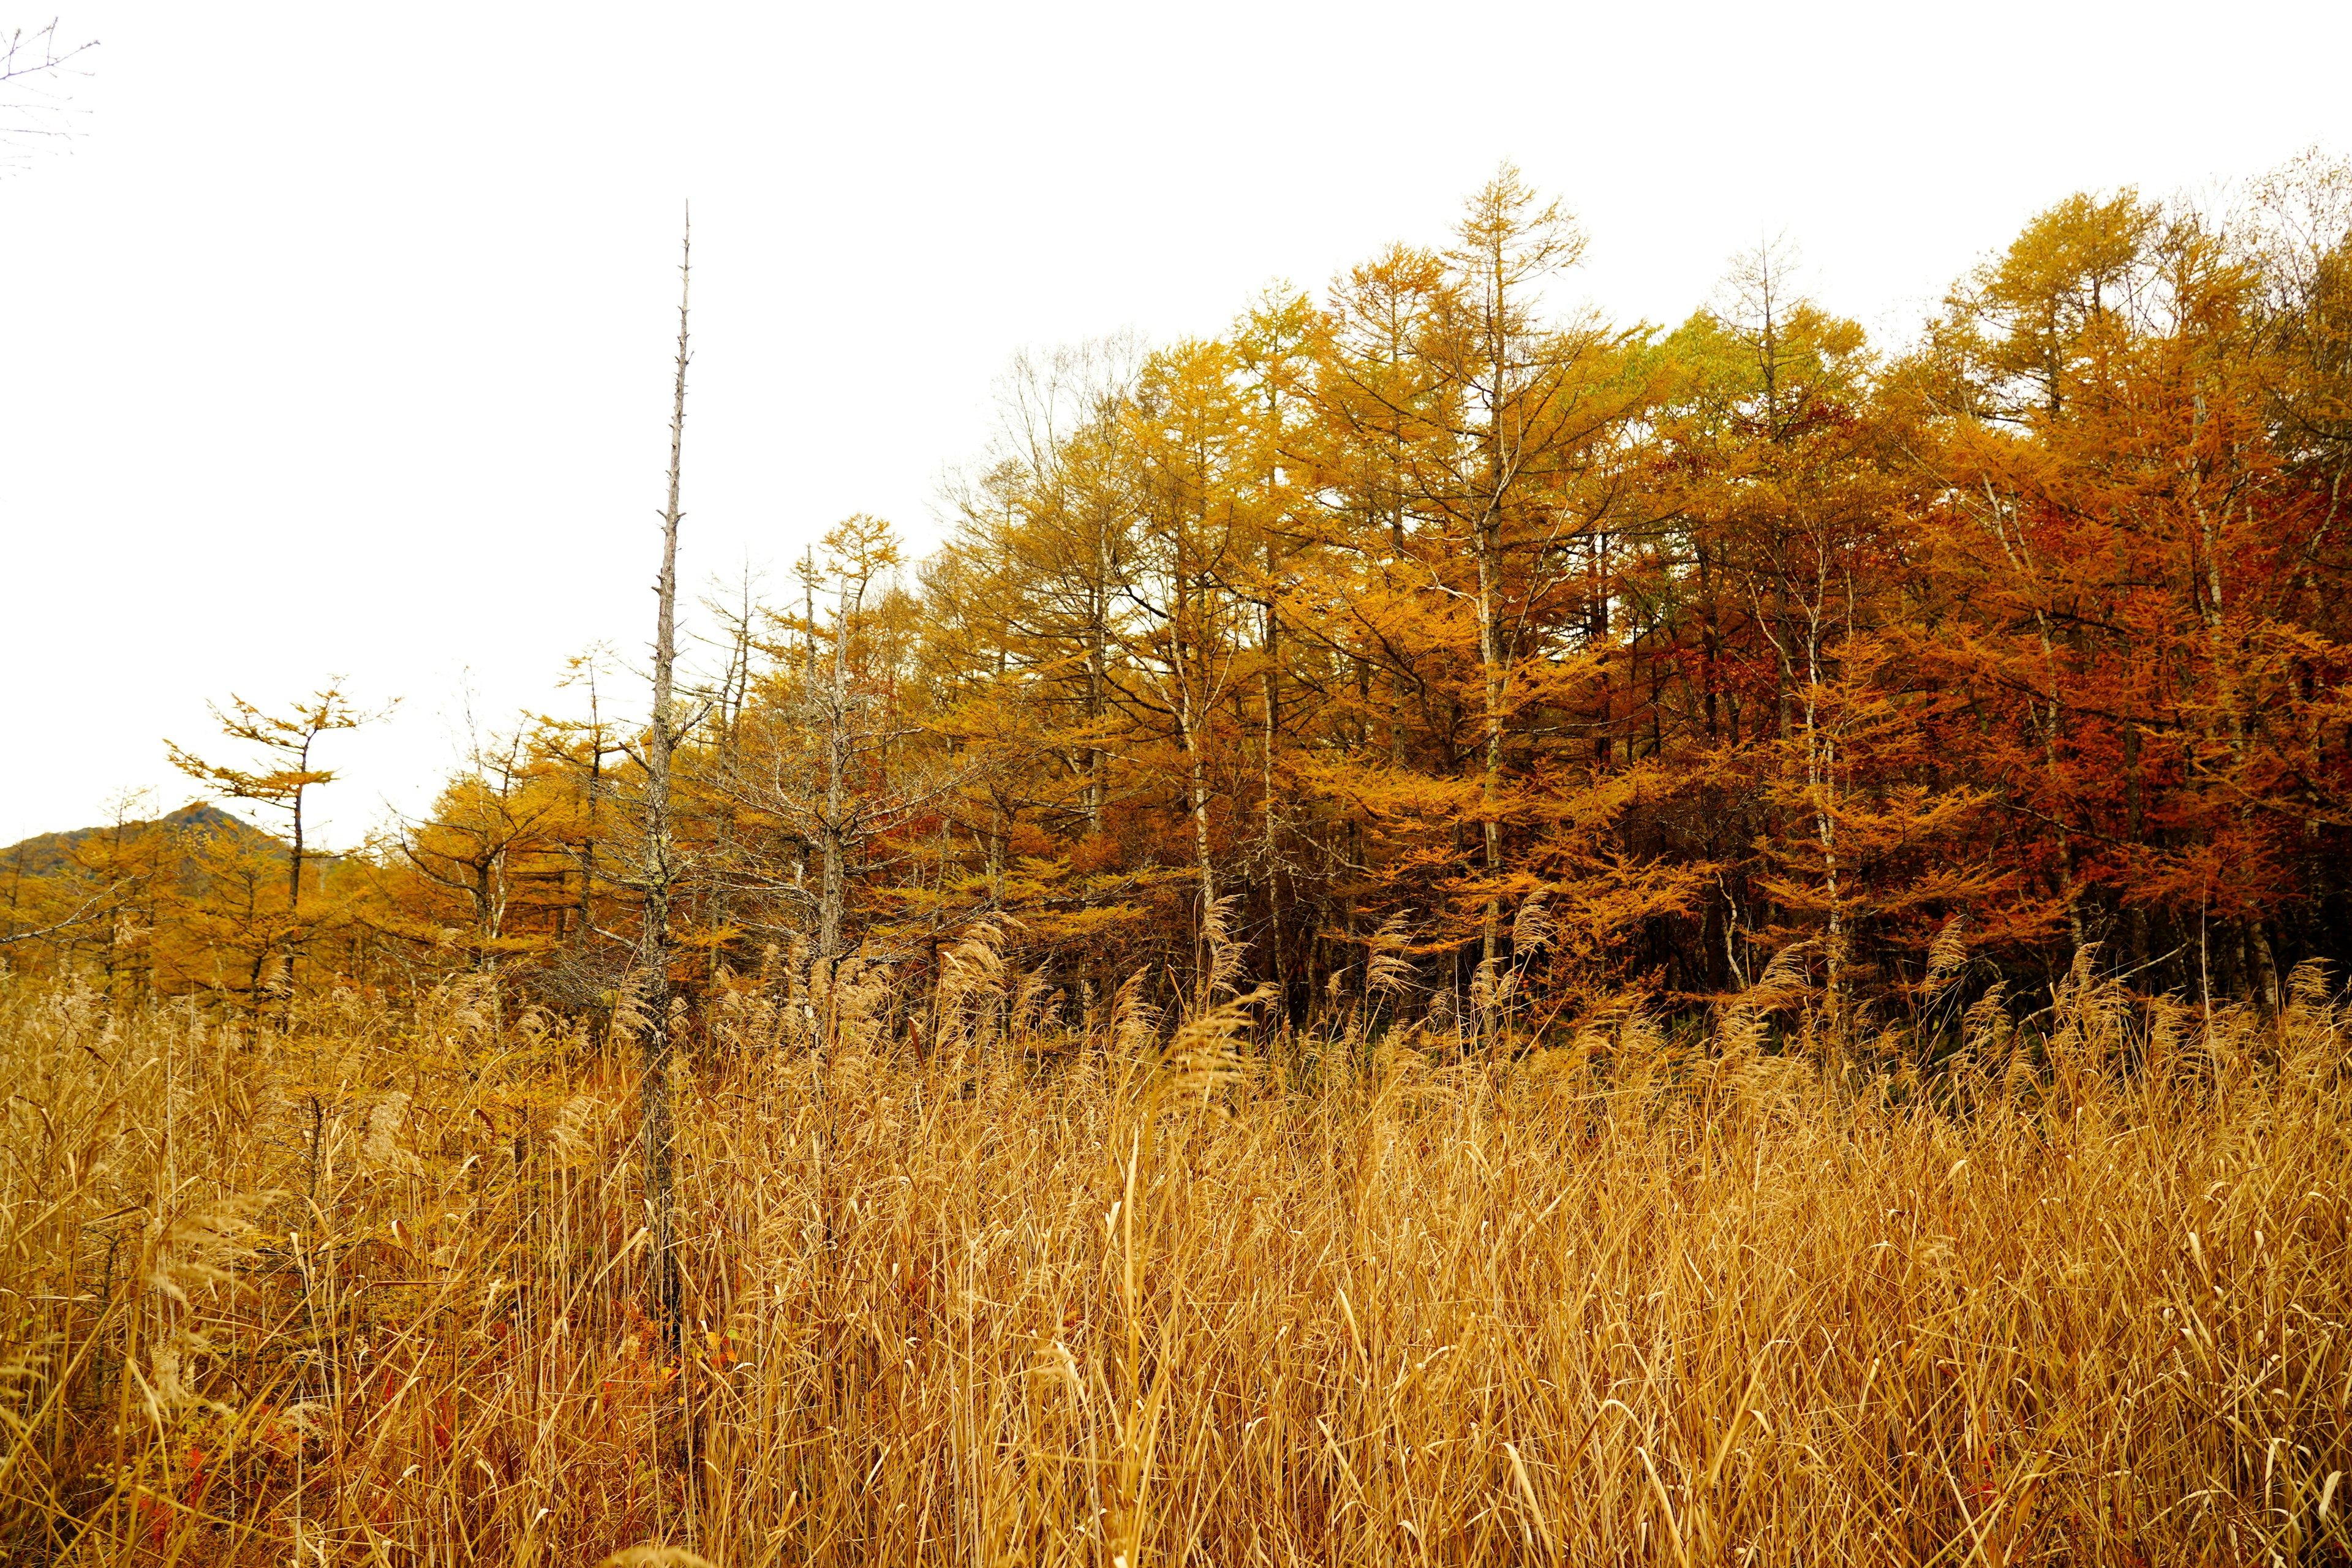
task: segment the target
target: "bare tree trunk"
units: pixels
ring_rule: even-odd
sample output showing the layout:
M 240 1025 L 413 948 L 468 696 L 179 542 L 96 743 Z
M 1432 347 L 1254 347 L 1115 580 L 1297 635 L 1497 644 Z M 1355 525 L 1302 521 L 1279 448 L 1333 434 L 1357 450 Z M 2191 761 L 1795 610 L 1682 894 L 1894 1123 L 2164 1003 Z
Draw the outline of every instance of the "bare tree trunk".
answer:
M 1476 605 L 1480 657 L 1483 668 L 1483 755 L 1481 790 L 1483 868 L 1491 882 L 1499 879 L 1502 865 L 1499 820 L 1507 679 L 1500 622 L 1504 572 L 1502 553 L 1505 503 L 1513 465 L 1504 429 L 1508 364 L 1503 339 L 1505 289 L 1498 265 L 1491 285 L 1488 323 L 1490 358 L 1486 440 L 1492 489 L 1475 531 L 1478 579 Z M 1501 967 L 1500 901 L 1491 891 L 1483 909 L 1481 941 L 1481 998 L 1477 1028 L 1480 1046 L 1493 1045 L 1502 1022 L 1493 1004 L 1494 986 Z
M 1268 867 L 1270 904 L 1276 852 L 1278 814 L 1276 792 L 1276 758 L 1278 746 L 1281 698 L 1279 665 L 1280 621 L 1270 587 L 1264 617 L 1263 725 L 1261 767 L 1263 853 Z
M 1808 795 L 1817 839 L 1823 857 L 1827 913 L 1824 949 L 1827 970 L 1830 1019 L 1832 1028 L 1843 1035 L 1846 1016 L 1844 1005 L 1848 933 L 1843 910 L 1836 819 L 1832 813 L 1831 795 L 1835 786 L 1835 739 L 1822 736 L 1818 707 L 1823 677 L 1819 606 L 1822 595 L 1821 578 L 1817 578 L 1817 591 L 1806 634 L 1807 683 L 1802 698 Z
M 1199 965 L 1196 980 L 1200 1006 L 1205 1009 L 1212 1003 L 1212 975 L 1229 940 L 1217 909 L 1217 886 L 1212 849 L 1209 790 L 1203 729 L 1210 721 L 1211 700 L 1204 652 L 1208 635 L 1205 619 L 1200 629 L 1200 647 L 1188 655 L 1185 627 L 1192 593 L 1181 568 L 1172 581 L 1170 658 L 1176 694 L 1175 715 L 1187 765 L 1185 801 L 1194 840 L 1195 869 L 1201 896 Z
M 1110 569 L 1108 541 L 1100 517 L 1096 520 L 1094 574 L 1089 585 L 1087 639 L 1087 723 L 1097 738 L 1089 747 L 1086 802 L 1089 833 L 1100 834 L 1105 798 L 1104 777 L 1107 753 L 1099 741 L 1099 731 L 1107 704 L 1108 668 L 1108 606 Z
M 1285 1016 L 1290 1005 L 1281 901 L 1281 864 L 1277 841 L 1279 816 L 1276 794 L 1276 760 L 1280 736 L 1281 691 L 1280 672 L 1280 623 L 1276 578 L 1278 568 L 1272 539 L 1266 542 L 1267 575 L 1264 617 L 1264 650 L 1262 765 L 1262 849 L 1267 900 L 1267 941 L 1275 981 L 1284 997 Z
M 1213 858 L 1209 814 L 1210 801 L 1204 753 L 1201 742 L 1199 716 L 1194 712 L 1189 691 L 1180 714 L 1180 727 L 1189 766 L 1189 804 L 1195 841 L 1196 858 L 1205 920 L 1217 897 Z
M 804 592 L 803 637 L 803 666 L 805 678 L 813 683 L 816 669 L 816 653 L 814 593 L 816 578 L 816 571 L 813 548 L 805 552 L 802 571 Z
M 1178 619 L 1172 648 L 1176 661 L 1180 699 L 1178 711 L 1180 733 L 1188 763 L 1188 800 L 1194 836 L 1204 923 L 1212 919 L 1216 892 L 1209 820 L 1209 794 L 1202 730 L 1208 720 L 1205 613 L 1194 669 L 1186 670 L 1181 616 L 1186 606 L 1187 592 L 1180 586 L 1177 596 Z
M 1502 865 L 1499 818 L 1507 676 L 1500 622 L 1504 572 L 1502 554 L 1505 508 L 1515 462 L 1505 423 L 1509 405 L 1510 360 L 1506 342 L 1508 289 L 1500 249 L 1488 256 L 1485 325 L 1488 377 L 1484 438 L 1491 488 L 1474 531 L 1478 575 L 1476 607 L 1481 663 L 1484 732 L 1481 796 L 1483 868 L 1490 883 L 1499 879 Z M 1495 1044 L 1502 1022 L 1494 1003 L 1494 986 L 1501 967 L 1500 901 L 1491 891 L 1483 909 L 1477 1036 L 1482 1047 Z
M 819 833 L 821 859 L 819 957 L 827 966 L 827 978 L 839 953 L 845 903 L 845 804 L 846 774 L 851 748 L 847 683 L 847 640 L 852 606 L 845 579 L 835 625 L 826 720 L 825 763 L 825 802 Z
M 1476 605 L 1483 674 L 1483 751 L 1481 799 L 1483 868 L 1489 879 L 1499 878 L 1502 863 L 1499 818 L 1506 689 L 1502 650 L 1497 634 L 1500 565 L 1488 524 L 1481 521 L 1476 547 L 1479 584 Z M 1500 963 L 1500 900 L 1490 893 L 1484 905 L 1481 937 L 1481 964 L 1491 984 Z M 1491 1042 L 1498 1022 L 1491 1006 L 1482 1006 L 1479 1026 L 1481 1043 Z
M 305 851 L 302 790 L 299 786 L 293 793 L 291 810 L 291 840 L 289 865 L 289 914 L 290 920 L 299 920 L 301 870 Z M 308 769 L 307 747 L 299 765 Z
M 656 1317 L 673 1349 L 679 1343 L 682 1319 L 675 1237 L 675 1128 L 669 1080 L 675 1042 L 671 1031 L 671 902 L 677 879 L 670 825 L 677 541 L 680 518 L 680 466 L 688 347 L 688 311 L 690 279 L 690 218 L 682 249 L 680 316 L 661 561 L 653 669 L 653 704 L 645 752 L 646 769 L 645 840 L 641 875 L 645 900 L 640 956 L 646 981 L 641 1092 L 644 1174 L 651 1246 L 649 1260 Z
M 574 946 L 584 947 L 593 928 L 593 898 L 597 859 L 599 813 L 603 795 L 602 760 L 606 752 L 600 698 L 592 667 L 590 680 L 591 723 L 589 765 L 584 778 L 583 818 L 586 828 L 583 837 L 580 862 L 581 881 Z

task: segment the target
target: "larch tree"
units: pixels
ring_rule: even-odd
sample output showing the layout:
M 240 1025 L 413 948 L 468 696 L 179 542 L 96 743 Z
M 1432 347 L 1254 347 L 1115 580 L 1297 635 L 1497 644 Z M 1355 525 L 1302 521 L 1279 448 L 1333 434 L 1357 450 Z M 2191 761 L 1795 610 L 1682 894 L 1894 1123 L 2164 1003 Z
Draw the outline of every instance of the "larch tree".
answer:
M 1647 396 L 1625 357 L 1635 340 L 1588 315 L 1554 318 L 1544 292 L 1579 262 L 1585 242 L 1564 208 L 1539 200 L 1515 168 L 1507 165 L 1471 199 L 1436 278 L 1413 279 L 1409 265 L 1397 268 L 1411 332 L 1406 365 L 1396 365 L 1362 330 L 1333 387 L 1353 428 L 1381 439 L 1370 469 L 1391 468 L 1395 515 L 1416 514 L 1442 546 L 1418 552 L 1416 592 L 1454 599 L 1467 616 L 1475 679 L 1478 971 L 1492 978 L 1505 961 L 1506 836 L 1517 793 L 1507 755 L 1514 714 L 1536 696 L 1527 686 L 1545 655 L 1557 651 L 1556 626 L 1581 655 L 1599 651 L 1610 635 L 1609 518 L 1620 494 L 1610 479 L 1621 436 Z M 1396 288 L 1385 280 L 1358 290 L 1370 307 L 1359 314 L 1376 332 Z M 1451 566 L 1465 558 L 1468 571 L 1459 582 Z
M 291 972 L 313 927 L 303 909 L 306 867 L 317 855 L 310 847 L 310 791 L 335 781 L 336 772 L 317 765 L 317 752 L 323 737 L 375 721 L 391 710 L 362 710 L 352 705 L 338 679 L 281 713 L 268 713 L 234 694 L 226 710 L 212 708 L 224 737 L 257 749 L 261 764 L 249 768 L 208 761 L 167 740 L 170 762 L 218 796 L 282 814 L 289 826 L 283 867 L 284 904 L 274 908 L 263 890 L 256 847 L 211 834 L 202 860 L 222 896 L 219 907 L 203 916 L 247 954 L 241 988 L 248 1005 L 257 1005 L 267 970 Z
M 287 909 L 299 917 L 303 868 L 311 852 L 307 848 L 305 807 L 309 790 L 335 781 L 335 772 L 315 766 L 313 754 L 321 738 L 330 732 L 355 728 L 383 715 L 352 707 L 338 679 L 283 714 L 268 714 L 235 694 L 226 711 L 215 705 L 212 710 L 225 737 L 258 748 L 266 763 L 252 770 L 207 761 L 168 740 L 165 744 L 173 764 L 219 796 L 284 813 L 289 824 L 289 848 L 286 866 Z
M 1128 413 L 1134 458 L 1131 493 L 1139 539 L 1134 569 L 1119 584 L 1129 629 L 1125 652 L 1134 677 L 1121 684 L 1129 702 L 1165 720 L 1178 750 L 1174 767 L 1197 879 L 1203 983 L 1199 1005 L 1208 1006 L 1208 980 L 1236 963 L 1228 906 L 1220 895 L 1213 806 L 1223 704 L 1242 675 L 1241 603 L 1228 588 L 1245 567 L 1242 492 L 1248 482 L 1244 412 L 1229 347 L 1198 341 L 1161 352 L 1147 364 Z

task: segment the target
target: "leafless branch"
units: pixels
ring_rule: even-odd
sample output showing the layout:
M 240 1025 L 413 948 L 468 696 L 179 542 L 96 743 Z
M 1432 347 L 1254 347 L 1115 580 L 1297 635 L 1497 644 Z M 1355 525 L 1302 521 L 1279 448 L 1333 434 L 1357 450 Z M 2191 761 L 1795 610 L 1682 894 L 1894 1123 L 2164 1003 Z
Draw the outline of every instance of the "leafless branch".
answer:
M 17 28 L 0 37 L 0 172 L 24 163 L 31 147 L 43 141 L 61 141 L 71 136 L 69 97 L 58 89 L 62 78 L 89 74 L 73 68 L 71 63 L 98 45 L 95 39 L 61 48 L 58 43 L 56 19 L 37 29 Z

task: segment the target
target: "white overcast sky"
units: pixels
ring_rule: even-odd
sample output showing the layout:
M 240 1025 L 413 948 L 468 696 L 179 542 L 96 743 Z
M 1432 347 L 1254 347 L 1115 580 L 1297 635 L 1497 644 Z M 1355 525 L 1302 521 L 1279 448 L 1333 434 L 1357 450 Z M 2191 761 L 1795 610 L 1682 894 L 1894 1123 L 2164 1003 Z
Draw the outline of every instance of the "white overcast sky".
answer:
M 1389 240 L 1438 241 L 1465 195 L 1507 156 L 1579 214 L 1591 238 L 1581 289 L 1618 318 L 1675 322 L 1707 298 L 1731 253 L 1782 231 L 1801 246 L 1814 292 L 1888 338 L 1906 334 L 1954 276 L 2069 191 L 2131 184 L 2158 195 L 2258 172 L 2315 142 L 2352 152 L 2352 5 L 1893 5 L 1299 4 L 1116 5 L 173 4 L 63 8 L 60 35 L 102 40 L 73 83 L 79 137 L 0 181 L 0 840 L 96 821 L 115 791 L 153 786 L 168 808 L 190 793 L 163 765 L 162 738 L 209 742 L 205 702 L 235 691 L 269 707 L 339 672 L 364 700 L 404 699 L 393 722 L 331 744 L 329 836 L 350 842 L 394 809 L 421 809 L 459 749 L 467 701 L 485 724 L 550 704 L 564 658 L 602 639 L 637 658 L 650 631 L 680 201 L 693 200 L 698 267 L 683 558 L 688 582 L 786 561 L 839 515 L 871 510 L 926 542 L 940 474 L 985 440 L 992 384 L 1013 352 L 1132 328 L 1157 341 L 1217 331 L 1274 279 L 1312 289 Z

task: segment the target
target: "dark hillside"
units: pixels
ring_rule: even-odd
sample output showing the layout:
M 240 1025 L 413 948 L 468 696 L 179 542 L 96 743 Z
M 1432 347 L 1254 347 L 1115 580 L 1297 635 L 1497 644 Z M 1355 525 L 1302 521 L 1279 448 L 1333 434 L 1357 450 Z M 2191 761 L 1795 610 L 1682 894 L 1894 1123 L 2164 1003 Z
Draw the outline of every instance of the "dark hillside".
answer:
M 44 879 L 85 867 L 89 851 L 99 847 L 123 848 L 152 833 L 172 834 L 188 840 L 219 834 L 254 848 L 282 855 L 286 847 L 279 839 L 206 802 L 194 802 L 161 818 L 51 832 L 29 837 L 0 851 L 0 876 L 11 880 Z M 122 835 L 121 845 L 107 845 L 110 836 Z

